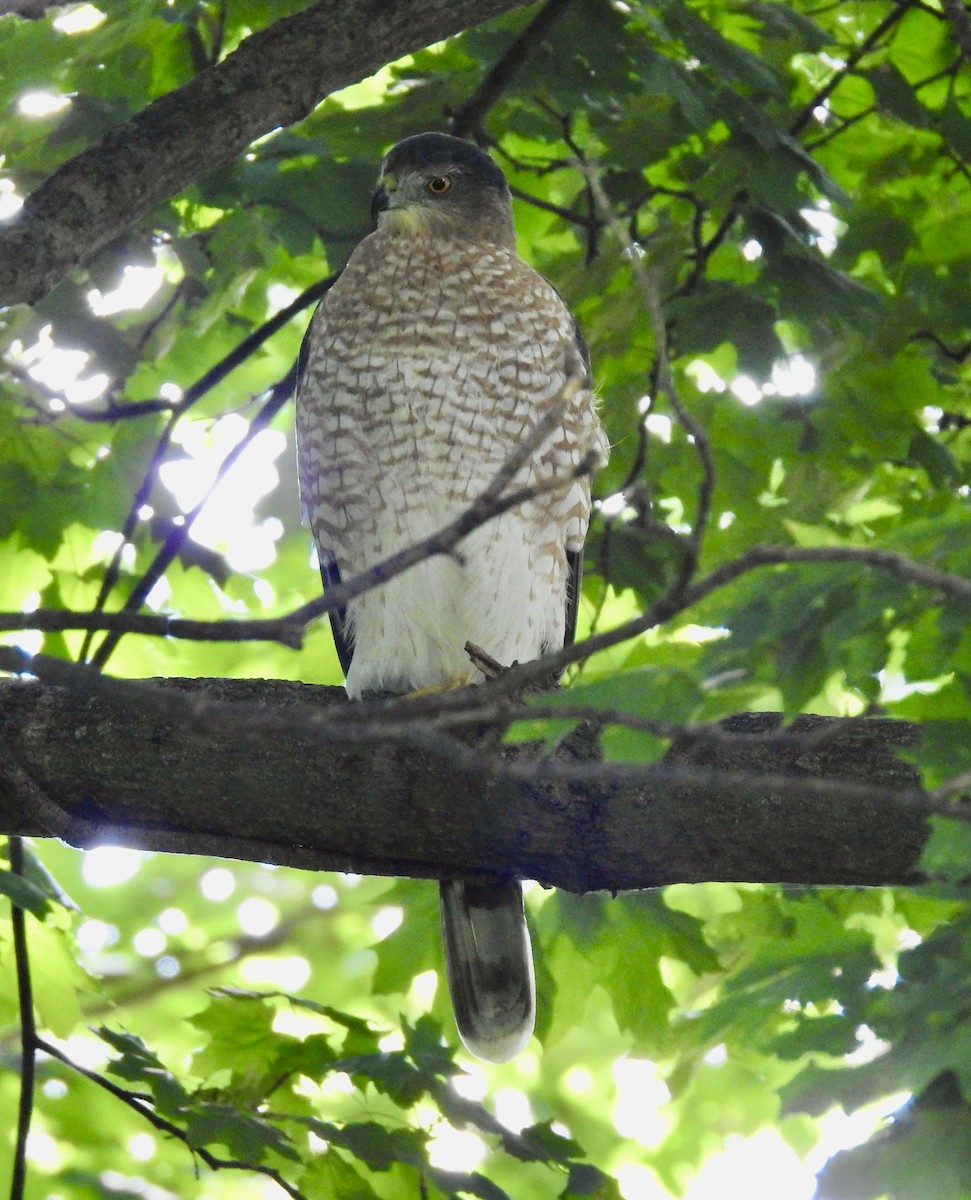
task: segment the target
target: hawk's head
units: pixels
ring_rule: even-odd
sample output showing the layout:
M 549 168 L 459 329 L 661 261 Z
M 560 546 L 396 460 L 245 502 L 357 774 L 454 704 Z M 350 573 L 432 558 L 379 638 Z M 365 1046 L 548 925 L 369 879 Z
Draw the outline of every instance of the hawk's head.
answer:
M 372 216 L 378 228 L 402 236 L 425 236 L 491 242 L 512 246 L 514 241 L 509 188 L 502 172 L 489 155 L 467 141 L 439 133 L 423 133 L 405 139 L 392 148 L 384 159 L 381 176 L 372 201 Z

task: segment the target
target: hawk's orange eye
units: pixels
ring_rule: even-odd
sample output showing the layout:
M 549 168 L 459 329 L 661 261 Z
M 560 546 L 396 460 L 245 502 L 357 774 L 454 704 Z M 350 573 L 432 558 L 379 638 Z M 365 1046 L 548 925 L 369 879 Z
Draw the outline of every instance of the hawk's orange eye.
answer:
M 441 195 L 449 191 L 452 185 L 451 177 L 446 176 L 431 177 L 426 184 L 426 189 L 433 194 L 437 195 Z

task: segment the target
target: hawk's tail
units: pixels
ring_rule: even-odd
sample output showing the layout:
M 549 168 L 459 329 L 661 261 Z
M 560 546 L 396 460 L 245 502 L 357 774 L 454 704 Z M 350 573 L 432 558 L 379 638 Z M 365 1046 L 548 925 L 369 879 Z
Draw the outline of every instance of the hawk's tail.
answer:
M 475 884 L 445 879 L 440 886 L 442 924 L 446 967 L 455 1019 L 463 1043 L 475 1056 L 494 1062 L 506 1062 L 522 1050 L 532 1034 L 535 1014 L 535 995 L 530 939 L 524 916 L 521 886 L 516 882 Z

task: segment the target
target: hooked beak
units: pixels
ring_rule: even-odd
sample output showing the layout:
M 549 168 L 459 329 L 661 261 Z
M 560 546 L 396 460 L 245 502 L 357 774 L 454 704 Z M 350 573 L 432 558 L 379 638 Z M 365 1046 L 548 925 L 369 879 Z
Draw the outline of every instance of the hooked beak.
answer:
M 372 197 L 371 206 L 371 213 L 372 225 L 377 227 L 379 214 L 393 207 L 393 195 L 397 185 L 392 176 L 386 174 L 381 179 Z

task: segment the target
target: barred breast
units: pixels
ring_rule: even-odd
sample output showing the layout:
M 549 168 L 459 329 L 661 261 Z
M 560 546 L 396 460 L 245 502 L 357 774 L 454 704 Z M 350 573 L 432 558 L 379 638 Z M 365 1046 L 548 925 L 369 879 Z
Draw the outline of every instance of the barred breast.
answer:
M 298 403 L 298 442 L 302 497 L 320 554 L 334 557 L 344 579 L 427 537 L 460 513 L 482 492 L 577 368 L 574 323 L 552 286 L 506 247 L 399 237 L 377 231 L 361 243 L 314 316 Z M 347 613 L 355 652 L 346 685 L 351 697 L 372 690 L 407 691 L 466 675 L 475 678 L 463 648 L 470 639 L 503 663 L 531 659 L 562 644 L 567 586 L 566 551 L 581 548 L 589 516 L 589 482 L 584 477 L 486 523 L 460 544 L 457 557 L 432 558 L 352 602 Z M 607 450 L 589 389 L 575 396 L 560 426 L 520 471 L 513 487 L 568 473 L 592 448 L 603 459 Z

